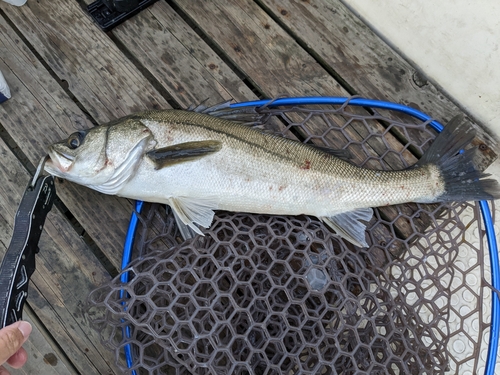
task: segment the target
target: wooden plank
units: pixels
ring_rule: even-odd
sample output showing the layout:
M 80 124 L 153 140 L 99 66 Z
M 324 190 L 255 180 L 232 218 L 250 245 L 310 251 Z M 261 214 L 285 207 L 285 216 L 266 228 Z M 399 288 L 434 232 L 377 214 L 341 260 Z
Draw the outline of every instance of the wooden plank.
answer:
M 309 54 L 268 15 L 256 4 L 241 0 L 205 2 L 191 1 L 176 1 L 177 6 L 219 47 L 235 65 L 245 73 L 260 90 L 270 96 L 285 93 L 292 96 L 324 95 L 349 96 L 319 63 Z M 340 60 L 341 79 L 349 85 L 359 87 L 359 93 L 377 98 L 403 102 L 432 113 L 429 106 L 437 109 L 442 121 L 461 111 L 428 82 L 422 90 L 413 88 L 411 77 L 407 80 L 400 77 L 410 77 L 411 66 L 374 35 L 337 1 L 333 4 L 328 1 L 298 1 L 274 0 L 280 4 L 295 5 L 299 10 L 291 12 L 277 4 L 272 10 L 274 16 L 287 19 L 286 27 L 300 27 L 301 23 L 306 23 L 308 28 L 302 27 L 296 32 L 303 38 L 309 38 L 303 44 L 314 43 L 324 56 L 324 60 L 332 65 L 332 70 L 337 68 L 335 62 Z M 339 30 L 336 25 L 346 19 L 351 20 L 349 25 L 355 32 L 348 34 L 349 39 L 336 48 L 334 42 L 328 40 L 338 40 L 346 34 L 345 25 Z M 491 161 L 496 155 L 487 147 L 481 153 Z M 357 69 L 361 58 L 365 59 L 364 69 Z M 412 101 L 418 93 L 419 99 L 420 106 Z M 389 57 L 384 65 L 382 60 L 388 53 Z M 350 48 L 361 44 L 353 53 Z M 315 14 L 309 8 L 320 8 Z M 377 62 L 376 68 L 371 64 L 372 60 Z M 341 12 L 340 18 L 331 18 Z M 359 57 L 366 53 L 370 58 Z M 308 17 L 314 18 L 311 23 Z M 408 152 L 405 156 L 412 157 Z M 377 73 L 370 73 L 373 69 Z
M 441 106 L 445 118 L 450 118 L 456 109 L 437 89 L 424 79 L 417 80 L 415 70 L 353 14 L 338 0 L 331 1 L 315 0 L 302 1 L 292 0 L 258 0 L 271 14 L 277 18 L 292 32 L 294 37 L 300 40 L 350 85 L 358 94 L 374 98 L 412 105 L 416 108 L 429 113 Z
M 184 1 L 177 4 L 223 51 L 232 62 L 263 92 L 270 97 L 276 96 L 285 93 L 292 96 L 299 96 L 318 95 L 349 96 L 348 92 L 341 87 L 335 79 L 331 76 L 261 9 L 256 4 L 235 0 L 227 2 L 202 2 Z M 313 134 L 322 134 L 325 124 L 321 121 L 312 121 L 308 124 Z M 375 139 L 370 145 L 375 153 L 383 154 L 386 148 L 381 142 L 377 145 Z M 353 139 L 360 139 L 362 135 L 354 128 L 349 130 Z M 400 143 L 388 133 L 387 140 L 396 147 L 400 147 Z M 373 121 L 369 125 L 383 131 L 380 124 Z M 215 17 L 218 21 L 215 25 L 212 21 Z M 411 158 L 411 154 L 407 153 L 406 157 Z
M 198 103 L 208 98 L 210 103 L 215 103 L 231 99 L 242 101 L 255 99 L 257 97 L 228 66 L 186 23 L 167 3 L 160 1 L 121 25 L 112 30 L 113 34 L 128 50 L 168 91 L 174 100 L 182 107 L 187 107 L 194 103 Z
M 85 115 L 51 76 L 30 50 L 0 16 L 0 68 L 9 84 L 13 95 L 11 99 L 0 106 L 0 122 L 31 162 L 35 165 L 46 152 L 47 145 L 65 138 L 77 129 L 88 128 L 92 125 Z M 116 267 L 119 267 L 123 243 L 132 205 L 127 200 L 106 196 L 66 181 L 57 185 L 58 195 L 90 236 L 108 256 Z M 78 82 L 83 81 L 76 74 L 69 79 Z M 116 88 L 116 94 L 126 90 Z M 51 60 L 58 61 L 55 55 Z M 101 116 L 105 120 L 106 113 Z M 109 223 L 117 224 L 110 227 Z
M 192 104 L 202 102 L 208 99 L 207 104 L 213 104 L 232 99 L 237 102 L 259 99 L 256 95 L 218 55 L 205 41 L 201 39 L 181 17 L 166 2 L 157 2 L 152 6 L 116 28 L 112 32 L 114 36 L 141 65 L 145 69 L 149 71 L 155 78 L 168 92 L 181 108 L 185 108 Z M 270 121 L 267 125 L 269 129 L 280 131 L 284 126 L 278 121 Z
M 270 97 L 285 94 L 292 96 L 309 96 L 313 95 L 330 96 L 349 96 L 349 93 L 278 25 L 256 4 L 240 0 L 207 2 L 185 1 L 176 3 L 193 21 L 223 52 L 260 90 Z M 312 121 L 308 123 L 312 134 L 322 134 L 326 124 L 322 121 Z M 374 138 L 370 146 L 375 153 L 382 155 L 385 151 L 385 146 Z M 358 129 L 350 128 L 349 133 L 353 140 L 361 140 L 363 135 L 359 133 Z M 396 147 L 401 147 L 400 142 L 391 135 L 387 134 L 387 141 Z M 383 132 L 383 127 L 375 121 L 369 121 L 369 125 Z M 407 152 L 405 156 L 412 159 L 411 153 Z M 213 19 L 217 19 L 217 23 L 213 23 Z
M 24 319 L 32 324 L 33 330 L 28 341 L 23 345 L 29 356 L 28 360 L 23 368 L 14 373 L 14 375 L 18 372 L 23 373 L 28 375 L 32 374 L 47 375 L 62 375 L 71 374 L 73 369 L 71 365 L 67 366 L 65 358 L 54 348 L 57 348 L 56 343 L 49 343 L 50 341 L 45 337 L 36 324 L 35 314 L 28 305 L 24 310 Z
M 99 334 L 91 329 L 83 311 L 89 292 L 108 280 L 109 276 L 83 241 L 75 232 L 68 222 L 56 208 L 49 213 L 39 244 L 40 250 L 36 258 L 36 270 L 31 279 L 28 302 L 47 329 L 63 349 L 74 365 L 82 373 L 109 373 L 116 372 L 113 355 L 99 343 Z M 7 176 L 0 185 L 0 218 L 2 231 L 0 249 L 0 257 L 4 254 L 12 232 L 15 214 L 30 175 L 12 153 L 4 142 L 0 139 L 0 175 Z
M 75 1 L 57 0 L 48 2 L 31 1 L 22 7 L 13 7 L 3 2 L 0 7 L 26 38 L 60 79 L 66 81 L 71 92 L 97 122 L 102 123 L 140 110 L 165 108 L 169 107 L 167 102 L 115 45 L 106 34 L 101 31 Z
M 430 82 L 373 32 L 360 20 L 339 0 L 330 1 L 320 0 L 255 0 L 265 9 L 283 24 L 286 29 L 320 61 L 349 85 L 355 94 L 371 98 L 405 104 L 422 111 L 445 123 L 462 111 L 434 85 Z M 480 129 L 479 139 L 481 139 L 494 147 L 498 142 Z M 491 163 L 496 156 L 491 149 L 486 150 L 480 149 L 486 159 Z M 412 132 L 413 139 L 418 139 L 419 132 Z
M 339 96 L 345 96 L 349 94 L 328 73 L 255 3 L 241 0 L 200 2 L 191 0 L 189 1 L 175 1 L 176 5 L 186 13 L 211 39 L 260 91 L 271 97 L 283 94 L 294 96 L 330 95 Z

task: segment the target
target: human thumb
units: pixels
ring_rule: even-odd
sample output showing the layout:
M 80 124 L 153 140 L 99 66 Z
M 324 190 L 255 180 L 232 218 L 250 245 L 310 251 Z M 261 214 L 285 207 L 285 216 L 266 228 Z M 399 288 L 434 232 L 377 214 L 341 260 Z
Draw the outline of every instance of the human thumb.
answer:
M 21 348 L 23 344 L 28 338 L 30 333 L 31 333 L 32 327 L 30 323 L 23 321 L 18 321 L 0 330 L 0 365 L 4 363 L 14 354 Z

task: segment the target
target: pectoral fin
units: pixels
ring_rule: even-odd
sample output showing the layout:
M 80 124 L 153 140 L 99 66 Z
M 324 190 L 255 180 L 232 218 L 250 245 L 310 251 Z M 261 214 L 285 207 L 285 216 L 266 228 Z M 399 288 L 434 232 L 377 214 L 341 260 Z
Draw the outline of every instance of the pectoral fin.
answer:
M 217 207 L 217 202 L 213 199 L 208 198 L 200 199 L 196 199 L 184 197 L 169 198 L 169 204 L 173 211 L 177 223 L 181 223 L 189 228 L 184 227 L 179 224 L 179 228 L 184 239 L 191 238 L 188 233 L 188 228 L 193 231 L 194 233 L 202 235 L 203 234 L 196 224 L 201 226 L 207 228 L 211 225 L 214 214 L 213 208 Z
M 373 211 L 370 207 L 365 209 L 359 209 L 354 211 L 343 213 L 330 217 L 322 217 L 323 222 L 332 228 L 338 235 L 359 247 L 369 247 L 365 239 L 365 235 L 366 225 L 359 220 L 362 220 L 369 223 L 373 215 Z
M 155 163 L 155 169 L 158 169 L 178 163 L 195 160 L 216 152 L 220 150 L 222 146 L 221 141 L 208 140 L 204 141 L 200 141 L 186 142 L 150 151 L 145 154 Z

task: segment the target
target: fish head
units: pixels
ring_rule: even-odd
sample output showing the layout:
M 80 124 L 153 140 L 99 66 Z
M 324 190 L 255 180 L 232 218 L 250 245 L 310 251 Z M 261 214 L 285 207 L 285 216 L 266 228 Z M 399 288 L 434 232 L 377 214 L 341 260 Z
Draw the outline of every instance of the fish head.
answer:
M 141 161 L 144 153 L 156 143 L 150 129 L 137 120 L 129 118 L 118 122 L 95 127 L 91 129 L 78 131 L 70 135 L 67 139 L 49 146 L 48 151 L 49 158 L 45 164 L 45 170 L 51 174 L 110 194 L 133 175 Z

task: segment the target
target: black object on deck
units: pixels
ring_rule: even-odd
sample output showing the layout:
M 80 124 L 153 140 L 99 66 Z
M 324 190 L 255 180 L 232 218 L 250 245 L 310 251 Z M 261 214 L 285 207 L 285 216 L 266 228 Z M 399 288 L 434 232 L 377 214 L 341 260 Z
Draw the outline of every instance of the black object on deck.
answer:
M 113 28 L 127 19 L 133 16 L 157 1 L 157 0 L 98 0 L 88 5 L 87 10 L 98 25 L 105 31 L 109 31 Z
M 22 318 L 23 307 L 28 295 L 28 286 L 30 278 L 35 270 L 35 255 L 38 251 L 38 244 L 43 228 L 47 214 L 51 209 L 56 195 L 53 176 L 43 176 L 33 182 L 34 187 L 31 180 L 26 190 L 15 217 L 15 223 L 11 242 L 3 259 L 0 266 L 0 309 L 0 329 L 17 321 Z

